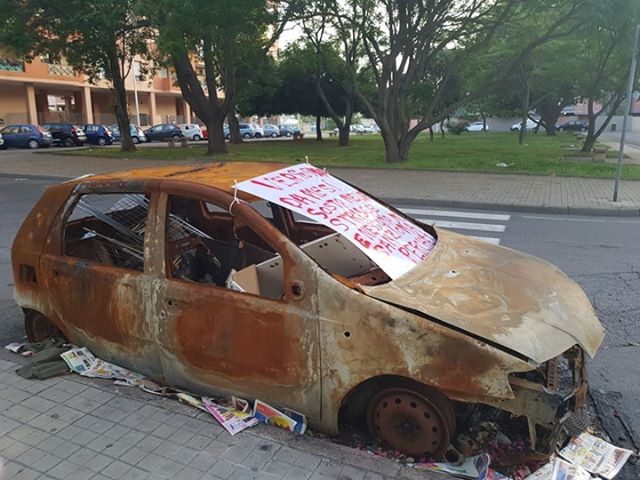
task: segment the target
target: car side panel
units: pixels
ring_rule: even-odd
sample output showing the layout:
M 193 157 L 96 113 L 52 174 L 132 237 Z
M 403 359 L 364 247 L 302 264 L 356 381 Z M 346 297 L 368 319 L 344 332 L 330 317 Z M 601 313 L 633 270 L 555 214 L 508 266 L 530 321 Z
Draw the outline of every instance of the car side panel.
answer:
M 511 372 L 532 370 L 534 366 L 459 332 L 369 297 L 338 282 L 324 271 L 318 271 L 318 281 L 323 391 L 323 412 L 322 427 L 329 431 L 337 432 L 338 413 L 343 400 L 352 389 L 369 379 L 385 375 L 394 375 L 412 379 L 437 389 L 453 400 L 476 401 L 483 398 L 503 399 L 514 398 L 507 376 Z

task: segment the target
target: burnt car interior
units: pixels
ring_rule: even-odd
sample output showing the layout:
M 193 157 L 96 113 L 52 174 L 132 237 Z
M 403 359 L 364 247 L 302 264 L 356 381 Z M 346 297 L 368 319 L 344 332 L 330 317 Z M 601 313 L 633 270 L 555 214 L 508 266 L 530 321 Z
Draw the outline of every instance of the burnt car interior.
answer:
M 171 277 L 195 282 L 206 283 L 272 298 L 281 298 L 284 290 L 284 272 L 280 255 L 246 224 L 223 208 L 195 198 L 170 196 L 166 225 L 168 270 Z M 65 255 L 117 267 L 142 271 L 144 264 L 144 241 L 150 196 L 139 193 L 102 193 L 83 195 L 75 205 L 65 226 L 64 237 Z M 296 214 L 280 206 L 264 201 L 256 201 L 252 205 L 256 210 L 335 278 L 352 287 L 359 285 L 376 285 L 390 281 L 389 277 L 361 251 L 335 231 Z

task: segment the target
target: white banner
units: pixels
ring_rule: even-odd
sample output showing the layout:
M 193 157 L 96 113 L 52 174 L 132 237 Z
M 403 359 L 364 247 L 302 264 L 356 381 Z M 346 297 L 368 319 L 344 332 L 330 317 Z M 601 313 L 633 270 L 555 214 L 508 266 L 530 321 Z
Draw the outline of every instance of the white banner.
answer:
M 391 278 L 396 279 L 410 270 L 428 257 L 435 245 L 435 238 L 413 223 L 382 205 L 372 198 L 332 176 L 327 172 L 308 164 L 302 164 L 289 167 L 239 183 L 238 189 L 279 205 L 329 227 L 343 236 L 359 248 Z

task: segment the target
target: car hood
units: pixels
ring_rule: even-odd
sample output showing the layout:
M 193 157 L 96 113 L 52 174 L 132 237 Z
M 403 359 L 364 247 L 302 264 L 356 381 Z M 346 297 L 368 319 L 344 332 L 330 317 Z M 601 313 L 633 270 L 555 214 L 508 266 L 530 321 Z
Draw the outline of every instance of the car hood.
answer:
M 538 363 L 544 362 L 562 353 L 577 343 L 590 357 L 594 356 L 603 339 L 604 331 L 587 296 L 578 285 L 553 265 L 536 257 L 437 228 L 438 242 L 428 259 L 398 279 L 383 285 L 362 288 L 367 295 L 394 305 L 414 310 L 508 350 L 519 353 Z

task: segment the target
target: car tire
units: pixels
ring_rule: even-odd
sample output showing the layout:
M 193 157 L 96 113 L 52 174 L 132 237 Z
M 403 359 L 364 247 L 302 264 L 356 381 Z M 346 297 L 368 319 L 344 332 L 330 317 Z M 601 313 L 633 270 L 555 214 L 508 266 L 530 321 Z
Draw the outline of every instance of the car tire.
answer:
M 84 142 L 78 142 L 76 144 L 78 147 L 82 147 L 84 144 Z
M 273 132 L 275 133 L 273 133 L 269 136 L 271 136 L 271 138 L 276 138 L 278 137 L 277 133 Z
M 445 396 L 436 390 L 412 381 L 397 381 L 381 389 L 370 401 L 367 410 L 367 422 L 372 435 L 394 450 L 398 450 L 410 456 L 428 456 L 436 458 L 442 457 L 448 448 L 451 439 L 455 432 L 456 426 L 455 412 L 451 403 Z M 416 427 L 411 431 L 398 430 L 396 426 L 400 418 L 410 421 Z
M 7 146 L 6 143 L 2 145 L 0 145 L 0 150 L 6 150 L 8 148 L 8 144 Z
M 135 144 L 139 144 L 140 142 L 140 141 L 139 137 L 135 136 L 133 136 L 132 139 L 132 143 Z
M 34 139 L 30 139 L 27 144 L 28 148 L 32 149 L 36 149 L 40 147 L 40 145 L 38 141 Z
M 68 137 L 62 141 L 62 145 L 65 147 L 71 147 L 75 146 L 75 143 L 73 139 L 74 138 Z
M 176 134 L 171 137 L 171 139 L 174 141 L 179 141 L 182 137 Z
M 100 146 L 104 146 L 108 143 L 107 142 L 106 138 L 103 137 L 99 137 L 97 140 L 97 144 Z
M 196 134 L 193 137 L 193 141 L 200 141 L 201 139 L 200 135 Z
M 54 337 L 64 337 L 64 335 L 51 320 L 39 312 L 32 310 L 25 310 L 24 314 L 25 332 L 30 342 L 39 342 Z
M 254 138 L 262 138 L 262 135 L 258 133 L 257 132 L 254 136 Z
M 247 133 L 246 133 L 242 135 L 243 137 L 243 138 L 247 139 L 251 138 L 251 134 Z
M 291 137 L 292 135 L 292 133 L 290 132 L 286 132 L 285 135 L 287 137 Z

